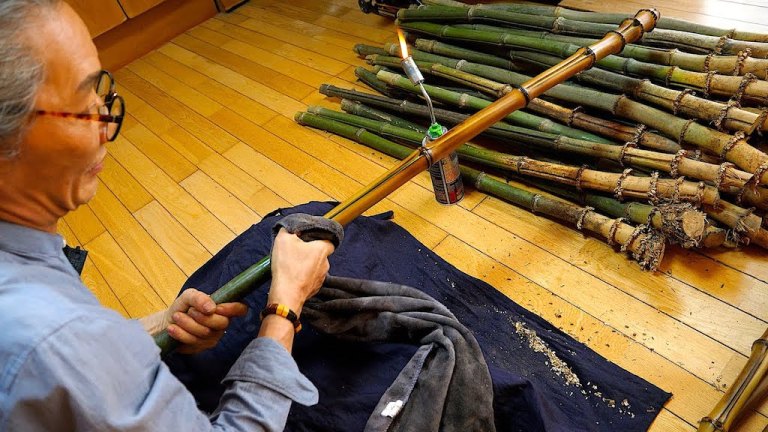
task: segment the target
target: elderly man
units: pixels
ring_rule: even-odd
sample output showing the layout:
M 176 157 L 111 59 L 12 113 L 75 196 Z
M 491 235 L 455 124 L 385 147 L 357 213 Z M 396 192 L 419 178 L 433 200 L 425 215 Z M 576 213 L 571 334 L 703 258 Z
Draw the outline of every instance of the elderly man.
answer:
M 197 410 L 194 399 L 163 364 L 150 334 L 164 329 L 181 342 L 184 352 L 196 352 L 215 345 L 232 317 L 244 315 L 246 306 L 236 303 L 216 305 L 205 293 L 187 289 L 167 310 L 134 322 L 100 306 L 62 254 L 62 238 L 55 233 L 58 219 L 94 197 L 108 142 L 118 135 L 124 109 L 109 74 L 102 71 L 95 48 L 82 21 L 68 5 L 58 0 L 0 0 L 0 329 L 0 430 L 26 431 L 85 430 L 195 430 L 282 430 L 292 400 L 307 404 L 317 401 L 316 388 L 299 372 L 290 354 L 295 324 L 277 312 L 265 315 L 258 335 L 235 364 L 225 380 L 229 386 L 212 418 Z M 300 314 L 304 301 L 316 293 L 328 270 L 327 256 L 334 250 L 329 241 L 306 242 L 282 230 L 275 240 L 272 265 L 273 277 L 268 302 Z

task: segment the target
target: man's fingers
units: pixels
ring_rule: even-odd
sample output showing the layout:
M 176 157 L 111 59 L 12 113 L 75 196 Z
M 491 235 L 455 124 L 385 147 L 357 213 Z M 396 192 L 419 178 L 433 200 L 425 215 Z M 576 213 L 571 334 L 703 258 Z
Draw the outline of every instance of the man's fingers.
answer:
M 187 300 L 188 305 L 208 315 L 213 313 L 216 309 L 216 305 L 214 301 L 210 297 L 210 296 L 198 290 L 194 289 L 189 289 L 184 292 L 189 292 Z
M 216 314 L 225 316 L 230 318 L 234 317 L 245 316 L 248 311 L 248 307 L 245 303 L 233 302 L 231 303 L 224 303 L 217 305 Z
M 194 336 L 201 338 L 208 338 L 215 330 L 219 330 L 220 322 L 217 327 L 212 327 L 206 323 L 200 323 L 199 321 L 209 317 L 191 308 L 190 311 L 186 314 L 177 311 L 172 317 L 173 323 Z M 220 318 L 226 320 L 225 316 Z

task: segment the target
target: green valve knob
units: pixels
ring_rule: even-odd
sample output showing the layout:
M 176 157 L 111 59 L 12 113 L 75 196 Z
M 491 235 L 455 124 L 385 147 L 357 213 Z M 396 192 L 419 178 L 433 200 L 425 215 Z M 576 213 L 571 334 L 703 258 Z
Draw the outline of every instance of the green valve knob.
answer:
M 437 123 L 432 123 L 428 129 L 427 133 L 430 139 L 434 140 L 435 139 L 441 136 L 442 136 L 445 131 L 445 130 L 441 125 Z

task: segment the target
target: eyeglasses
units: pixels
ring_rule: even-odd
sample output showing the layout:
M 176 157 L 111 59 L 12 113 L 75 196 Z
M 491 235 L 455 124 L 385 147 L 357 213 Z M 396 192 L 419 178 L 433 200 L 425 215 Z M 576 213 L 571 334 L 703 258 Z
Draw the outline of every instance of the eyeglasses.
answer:
M 125 103 L 123 98 L 116 93 L 115 88 L 115 82 L 112 76 L 108 71 L 102 70 L 96 82 L 94 89 L 103 102 L 99 107 L 99 113 L 78 113 L 56 112 L 41 110 L 36 111 L 36 115 L 45 115 L 63 118 L 70 118 L 82 120 L 95 121 L 103 123 L 105 127 L 105 136 L 108 141 L 114 141 L 118 135 L 121 128 L 125 112 Z

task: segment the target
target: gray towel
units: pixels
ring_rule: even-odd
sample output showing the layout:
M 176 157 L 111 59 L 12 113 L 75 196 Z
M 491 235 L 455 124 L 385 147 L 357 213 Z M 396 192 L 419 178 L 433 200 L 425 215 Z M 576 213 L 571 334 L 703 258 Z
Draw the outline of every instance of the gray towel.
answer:
M 318 295 L 308 301 L 301 317 L 322 332 L 355 341 L 410 343 L 422 345 L 385 393 L 367 422 L 365 431 L 443 431 L 448 432 L 495 431 L 493 408 L 493 390 L 489 372 L 480 348 L 471 332 L 459 322 L 447 308 L 425 293 L 407 286 L 388 283 L 328 276 Z
M 306 242 L 317 240 L 327 240 L 332 242 L 337 249 L 343 240 L 344 234 L 343 227 L 336 221 L 322 217 L 301 213 L 295 213 L 284 217 L 275 224 L 272 229 L 273 233 L 273 240 L 281 228 L 285 228 L 289 233 L 296 234 Z

